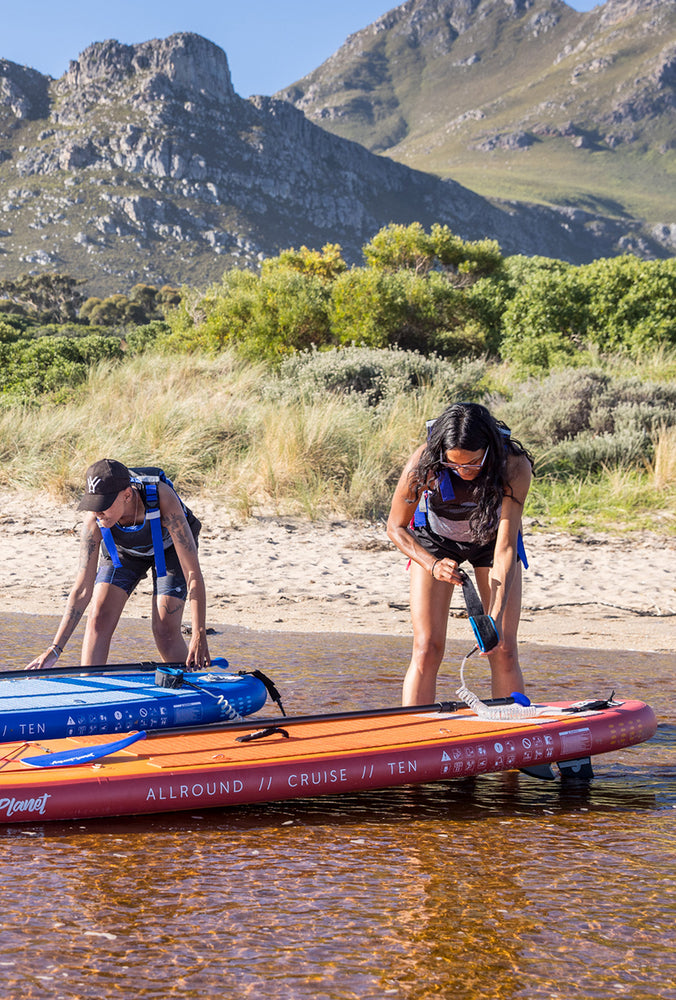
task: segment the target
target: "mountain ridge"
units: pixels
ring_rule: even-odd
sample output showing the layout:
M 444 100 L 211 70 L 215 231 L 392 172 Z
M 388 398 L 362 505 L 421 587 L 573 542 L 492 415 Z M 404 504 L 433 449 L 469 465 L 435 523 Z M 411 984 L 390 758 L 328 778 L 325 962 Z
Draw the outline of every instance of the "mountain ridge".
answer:
M 529 194 L 536 202 L 593 206 L 596 189 L 599 204 L 614 200 L 619 211 L 663 224 L 663 201 L 645 190 L 658 184 L 668 187 L 669 220 L 676 217 L 674 134 L 676 130 L 676 0 L 609 0 L 585 13 L 575 11 L 561 0 L 408 0 L 351 37 L 315 71 L 274 95 L 291 102 L 327 130 L 361 142 L 374 151 L 443 177 L 451 176 L 487 197 L 512 198 Z M 641 169 L 647 170 L 647 184 L 641 184 Z
M 506 253 L 542 254 L 580 262 L 626 250 L 644 255 L 669 256 L 673 249 L 632 220 L 562 208 L 491 202 L 450 179 L 442 179 L 374 154 L 353 141 L 336 136 L 314 124 L 290 103 L 264 96 L 242 99 L 233 90 L 226 53 L 212 42 L 188 31 L 129 46 L 110 40 L 89 45 L 58 81 L 0 59 L 0 274 L 10 278 L 29 271 L 59 271 L 79 275 L 93 292 L 119 291 L 138 282 L 204 284 L 218 279 L 226 268 L 250 266 L 286 247 L 340 242 L 349 261 L 358 262 L 362 245 L 388 222 L 446 223 L 464 239 L 496 238 Z

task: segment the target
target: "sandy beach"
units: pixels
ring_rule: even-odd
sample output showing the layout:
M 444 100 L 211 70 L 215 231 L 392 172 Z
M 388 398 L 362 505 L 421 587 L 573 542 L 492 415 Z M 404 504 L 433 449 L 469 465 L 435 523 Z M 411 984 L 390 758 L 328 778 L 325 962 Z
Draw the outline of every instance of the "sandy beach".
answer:
M 199 551 L 208 593 L 208 625 L 235 625 L 255 630 L 411 635 L 406 560 L 388 541 L 383 524 L 352 523 L 340 520 L 313 522 L 293 517 L 261 516 L 235 523 L 227 509 L 203 500 L 185 498 L 203 522 Z M 522 643 L 669 653 L 676 651 L 676 538 L 647 533 L 620 536 L 543 533 L 525 521 L 524 530 L 530 567 L 524 574 L 523 610 L 520 637 Z M 73 507 L 34 495 L 3 491 L 0 495 L 0 592 L 5 610 L 21 614 L 60 615 L 77 569 L 81 515 Z M 462 639 L 469 634 L 460 594 L 455 593 L 451 613 L 448 637 Z M 146 581 L 128 602 L 127 616 L 148 617 L 150 586 Z

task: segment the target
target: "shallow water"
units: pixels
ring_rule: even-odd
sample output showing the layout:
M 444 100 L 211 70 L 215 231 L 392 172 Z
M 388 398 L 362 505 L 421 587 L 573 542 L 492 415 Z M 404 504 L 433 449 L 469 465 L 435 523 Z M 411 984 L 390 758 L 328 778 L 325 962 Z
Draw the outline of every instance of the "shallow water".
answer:
M 649 743 L 594 759 L 595 779 L 588 785 L 564 787 L 513 772 L 461 781 L 303 801 L 140 818 L 0 828 L 4 907 L 0 947 L 2 996 L 43 999 L 244 997 L 334 1000 L 382 998 L 496 1000 L 519 998 L 676 998 L 676 772 L 673 749 L 676 724 L 674 656 L 522 646 L 522 660 L 532 698 L 635 697 L 649 701 L 659 717 L 658 733 Z M 409 639 L 323 634 L 258 633 L 226 627 L 211 639 L 212 652 L 227 656 L 234 670 L 259 667 L 276 681 L 288 713 L 396 705 L 410 646 Z M 56 619 L 0 614 L 4 666 L 20 667 L 51 639 Z M 111 659 L 121 662 L 153 657 L 147 621 L 123 621 Z M 438 697 L 454 698 L 460 660 L 469 647 L 457 643 L 449 649 Z M 481 663 L 472 666 L 468 686 L 487 694 Z

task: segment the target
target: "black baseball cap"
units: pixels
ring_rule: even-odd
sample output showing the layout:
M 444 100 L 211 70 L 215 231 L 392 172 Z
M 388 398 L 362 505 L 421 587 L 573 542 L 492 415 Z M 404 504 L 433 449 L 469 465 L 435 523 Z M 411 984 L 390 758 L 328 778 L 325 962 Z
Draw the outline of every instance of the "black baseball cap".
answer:
M 102 512 L 108 509 L 114 502 L 119 492 L 127 488 L 131 482 L 130 472 L 123 464 L 114 460 L 105 459 L 93 463 L 86 471 L 86 493 L 82 496 L 77 509 L 98 512 Z

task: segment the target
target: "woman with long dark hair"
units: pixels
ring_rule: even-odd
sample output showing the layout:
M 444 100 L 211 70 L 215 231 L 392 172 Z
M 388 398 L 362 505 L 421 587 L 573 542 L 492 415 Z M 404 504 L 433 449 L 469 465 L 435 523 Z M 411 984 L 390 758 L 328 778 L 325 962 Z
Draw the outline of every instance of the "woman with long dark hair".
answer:
M 465 560 L 473 566 L 484 610 L 494 619 L 500 642 L 487 654 L 491 668 L 493 697 L 502 697 L 524 689 L 518 657 L 517 635 L 521 606 L 521 564 L 520 535 L 523 508 L 531 481 L 533 462 L 531 455 L 485 407 L 474 403 L 455 403 L 429 425 L 427 442 L 417 449 L 406 464 L 394 494 L 387 526 L 388 537 L 411 561 L 410 602 L 414 638 L 412 657 L 403 686 L 404 705 L 429 704 L 435 700 L 436 676 L 444 654 L 449 610 L 454 586 L 463 584 L 458 568 Z

